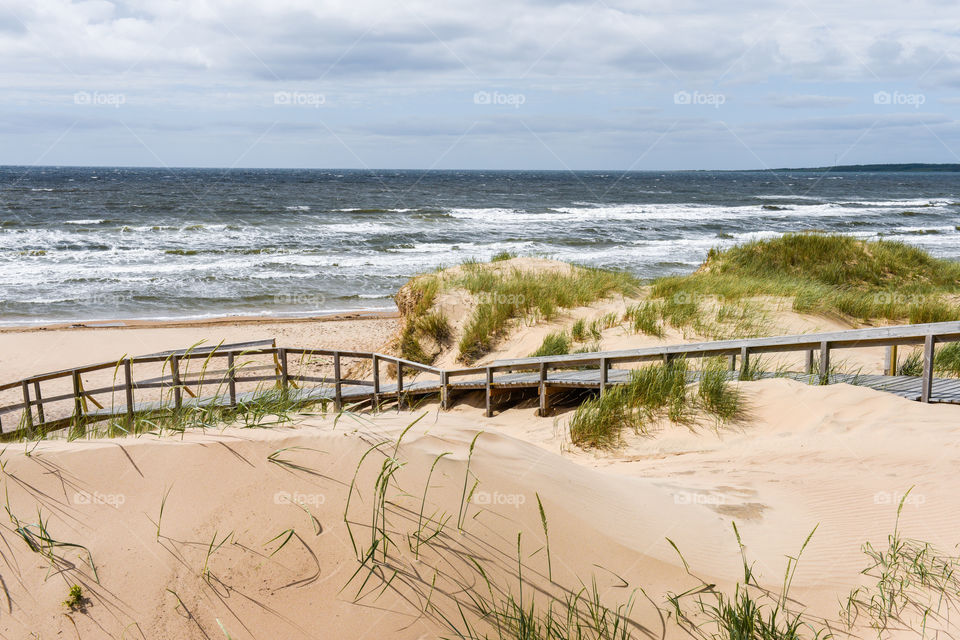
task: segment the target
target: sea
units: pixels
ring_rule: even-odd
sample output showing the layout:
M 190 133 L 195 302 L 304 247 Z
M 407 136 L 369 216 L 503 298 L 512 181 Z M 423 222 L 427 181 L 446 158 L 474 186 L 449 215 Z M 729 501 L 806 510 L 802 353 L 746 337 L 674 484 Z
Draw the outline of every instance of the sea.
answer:
M 324 170 L 55 167 L 0 167 L 0 325 L 139 319 L 181 319 L 226 316 L 292 316 L 394 308 L 392 294 L 413 275 L 470 259 L 488 259 L 500 250 L 629 271 L 644 279 L 691 272 L 704 260 L 708 250 L 796 231 L 819 230 L 861 237 L 897 239 L 950 259 L 960 259 L 960 173 L 758 171 L 754 172 L 464 171 Z

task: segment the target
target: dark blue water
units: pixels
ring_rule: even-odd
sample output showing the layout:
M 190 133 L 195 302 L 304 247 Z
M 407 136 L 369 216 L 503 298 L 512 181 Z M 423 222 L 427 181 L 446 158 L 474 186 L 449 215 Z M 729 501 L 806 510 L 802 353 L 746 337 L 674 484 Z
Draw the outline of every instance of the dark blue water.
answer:
M 500 249 L 629 270 L 643 277 L 691 271 L 711 248 L 792 231 L 818 229 L 870 238 L 885 234 L 947 257 L 960 259 L 960 175 L 919 173 L 818 174 L 799 172 L 556 172 L 134 169 L 4 167 L 0 173 L 0 322 L 11 323 L 123 318 L 197 317 L 230 314 L 292 314 L 392 306 L 391 294 L 413 274 L 470 258 L 487 258 Z

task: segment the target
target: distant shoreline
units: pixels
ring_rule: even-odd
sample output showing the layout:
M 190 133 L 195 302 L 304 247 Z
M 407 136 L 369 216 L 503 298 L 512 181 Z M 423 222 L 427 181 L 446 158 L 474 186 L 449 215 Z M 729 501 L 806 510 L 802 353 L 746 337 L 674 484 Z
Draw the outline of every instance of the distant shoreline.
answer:
M 119 319 L 91 320 L 71 322 L 52 322 L 45 324 L 0 324 L 0 333 L 15 333 L 49 331 L 72 329 L 138 329 L 161 328 L 182 328 L 242 324 L 292 324 L 318 322 L 333 322 L 349 320 L 395 318 L 400 316 L 397 310 L 373 309 L 359 309 L 355 311 L 346 311 L 296 316 L 244 315 L 228 315 L 205 318 L 136 319 Z
M 820 172 L 825 171 L 848 172 L 922 172 L 955 173 L 960 172 L 960 163 L 885 163 L 808 167 L 789 167 L 740 169 L 690 168 L 670 168 L 625 170 L 621 168 L 565 169 L 508 169 L 484 168 L 463 169 L 391 168 L 387 167 L 373 168 L 311 167 L 250 167 L 180 166 L 174 167 L 158 166 L 90 165 L 30 165 L 0 164 L 0 169 L 113 169 L 136 170 L 242 172 L 248 171 L 283 172 L 296 171 L 300 172 L 327 171 L 366 173 L 392 172 L 401 173 L 556 173 L 561 174 L 607 172 L 630 173 L 685 173 L 708 172 L 724 173 L 769 172 Z

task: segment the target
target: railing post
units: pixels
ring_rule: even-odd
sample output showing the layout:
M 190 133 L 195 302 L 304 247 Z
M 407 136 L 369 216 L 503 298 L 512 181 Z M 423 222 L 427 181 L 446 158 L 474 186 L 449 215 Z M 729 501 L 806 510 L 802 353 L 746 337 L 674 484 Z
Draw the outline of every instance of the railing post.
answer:
M 935 337 L 932 335 L 926 335 L 924 342 L 924 358 L 922 384 L 921 401 L 928 404 L 931 400 L 933 379 L 935 349 Z
M 43 405 L 41 392 L 40 385 L 39 381 L 34 381 L 33 385 L 36 402 L 39 423 L 42 425 L 45 421 Z
M 749 361 L 750 357 L 750 349 L 746 346 L 741 347 L 739 379 L 742 380 L 746 380 L 749 375 L 749 369 L 750 365 Z
M 24 407 L 23 419 L 28 430 L 32 432 L 33 428 L 33 421 L 29 388 L 29 384 L 27 380 L 23 380 L 21 384 L 22 388 Z
M 174 386 L 174 406 L 178 411 L 182 406 L 182 398 L 181 383 L 179 365 L 179 356 L 175 355 L 170 357 L 172 382 Z
M 814 350 L 809 348 L 806 352 L 805 372 L 809 375 L 813 373 L 814 369 Z
M 230 399 L 230 407 L 236 407 L 236 383 L 235 360 L 235 355 L 231 350 L 227 355 L 228 379 L 228 387 Z
M 493 413 L 492 408 L 492 390 L 493 372 L 492 368 L 488 366 L 486 369 L 485 386 L 485 413 L 486 417 L 492 417 Z
M 549 412 L 550 408 L 549 403 L 549 398 L 547 382 L 547 365 L 545 362 L 541 362 L 539 372 L 539 415 L 542 417 L 546 416 Z
M 335 411 L 340 411 L 342 408 L 342 392 L 341 369 L 340 353 L 338 351 L 334 353 L 334 378 L 335 390 L 334 397 L 334 407 Z
M 134 421 L 134 399 L 133 392 L 132 367 L 130 357 L 124 360 L 124 383 L 126 407 L 126 413 L 128 421 L 128 426 L 132 428 Z
M 608 377 L 609 363 L 607 358 L 600 358 L 600 392 L 601 398 L 606 392 Z
M 77 370 L 73 370 L 71 374 L 75 407 L 74 408 L 74 418 L 75 426 L 79 427 L 83 419 L 84 415 L 82 400 L 80 375 Z
M 401 361 L 397 359 L 397 405 L 398 409 L 402 409 L 403 405 L 403 386 L 404 382 L 403 371 L 403 366 Z
M 287 352 L 286 348 L 279 348 L 280 372 L 280 378 L 281 388 L 285 391 L 287 391 L 289 384 L 289 377 L 287 356 Z
M 734 353 L 733 355 L 728 356 L 729 362 L 729 371 L 736 371 L 737 367 L 737 357 Z
M 440 375 L 441 393 L 441 408 L 444 410 L 448 410 L 450 397 L 448 373 L 444 370 L 442 370 Z
M 822 386 L 829 383 L 830 357 L 830 349 L 829 342 L 822 340 L 820 348 L 820 357 L 819 382 Z
M 898 374 L 898 349 L 897 345 L 889 345 L 886 350 L 886 360 L 885 373 L 886 375 L 895 376 Z
M 373 384 L 372 407 L 374 411 L 379 411 L 380 403 L 380 357 L 376 354 L 372 354 Z

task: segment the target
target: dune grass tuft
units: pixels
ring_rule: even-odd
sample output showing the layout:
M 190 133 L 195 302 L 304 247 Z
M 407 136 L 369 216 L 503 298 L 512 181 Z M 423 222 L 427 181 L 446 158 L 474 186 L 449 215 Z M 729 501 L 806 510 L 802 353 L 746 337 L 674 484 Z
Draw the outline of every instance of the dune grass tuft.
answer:
M 580 447 L 608 449 L 621 445 L 624 429 L 645 435 L 650 424 L 665 417 L 676 423 L 688 422 L 696 411 L 702 411 L 720 422 L 736 419 L 744 409 L 740 390 L 727 381 L 727 373 L 721 360 L 708 362 L 699 376 L 700 380 L 695 390 L 688 384 L 689 368 L 686 359 L 678 358 L 667 363 L 647 366 L 633 371 L 627 384 L 609 388 L 603 395 L 586 401 L 577 408 L 568 424 L 572 442 Z
M 634 333 L 641 333 L 657 337 L 663 337 L 665 332 L 661 322 L 661 314 L 662 304 L 648 301 L 637 304 L 628 306 L 623 315 L 623 321 L 627 323 L 630 330 Z
M 558 355 L 569 354 L 572 344 L 572 339 L 570 335 L 563 331 L 559 331 L 548 334 L 544 339 L 540 347 L 529 356 L 534 357 Z
M 794 604 L 789 595 L 800 557 L 815 533 L 816 527 L 810 533 L 796 555 L 788 558 L 780 593 L 775 593 L 760 586 L 735 523 L 732 523 L 740 551 L 744 580 L 736 582 L 733 595 L 728 595 L 716 589 L 715 585 L 698 578 L 702 584 L 683 593 L 668 596 L 676 621 L 694 638 L 701 640 L 825 640 L 832 635 L 825 626 L 820 626 L 800 612 L 795 613 L 789 609 Z M 679 554 L 679 548 L 668 538 L 669 542 Z M 690 573 L 687 561 L 680 555 L 684 565 Z
M 960 557 L 942 552 L 928 542 L 905 537 L 900 530 L 900 519 L 906 503 L 920 504 L 923 496 L 911 496 L 912 488 L 901 497 L 898 505 L 893 533 L 888 535 L 886 547 L 876 547 L 869 542 L 863 545 L 862 550 L 869 560 L 869 565 L 860 573 L 875 581 L 871 584 L 851 590 L 840 617 L 851 628 L 862 619 L 883 639 L 891 631 L 906 632 L 914 637 L 938 637 L 941 632 L 949 636 L 955 625 L 951 619 L 958 614 L 957 596 L 960 592 Z

